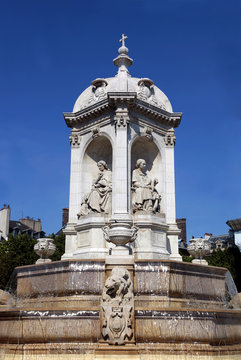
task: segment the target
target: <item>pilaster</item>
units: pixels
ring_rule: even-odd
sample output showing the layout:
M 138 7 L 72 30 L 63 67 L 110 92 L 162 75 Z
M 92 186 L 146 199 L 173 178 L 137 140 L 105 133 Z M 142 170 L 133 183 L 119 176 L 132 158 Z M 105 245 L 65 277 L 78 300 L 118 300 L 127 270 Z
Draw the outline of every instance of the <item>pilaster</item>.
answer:
M 176 222 L 175 198 L 175 184 L 174 163 L 174 154 L 175 136 L 174 131 L 169 131 L 164 138 L 166 147 L 165 149 L 166 155 L 166 194 L 166 222 L 172 224 Z
M 181 257 L 178 250 L 178 236 L 180 232 L 177 226 L 176 221 L 175 195 L 175 184 L 174 161 L 174 149 L 176 138 L 175 134 L 173 129 L 170 129 L 165 136 L 164 140 L 166 147 L 166 205 L 167 203 L 166 211 L 166 221 L 169 227 L 167 233 L 167 238 L 169 243 L 170 251 L 170 259 L 179 261 L 183 261 Z
M 114 157 L 112 187 L 112 217 L 117 218 L 123 219 L 129 217 L 129 203 L 130 197 L 129 193 L 128 178 L 129 169 L 128 162 L 128 132 L 129 116 L 127 106 L 123 103 L 119 103 L 116 110 L 114 119 L 115 123 L 115 131 L 116 133 L 114 151 Z
M 80 166 L 80 160 L 81 156 L 80 151 L 80 146 L 81 138 L 78 132 L 74 130 L 73 130 L 69 138 L 70 138 L 71 152 L 71 157 L 70 180 L 70 187 L 69 210 L 69 223 L 76 223 L 77 218 L 77 214 L 79 211 L 79 188 Z

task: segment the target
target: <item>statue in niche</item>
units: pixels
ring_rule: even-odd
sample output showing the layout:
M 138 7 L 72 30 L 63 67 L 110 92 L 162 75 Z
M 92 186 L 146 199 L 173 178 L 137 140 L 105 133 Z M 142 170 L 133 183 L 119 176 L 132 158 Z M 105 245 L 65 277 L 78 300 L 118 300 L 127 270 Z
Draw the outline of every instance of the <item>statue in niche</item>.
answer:
M 112 181 L 112 173 L 108 167 L 105 161 L 102 160 L 97 163 L 98 169 L 99 167 L 99 172 L 97 176 L 93 181 L 92 188 L 90 192 L 83 197 L 81 205 L 81 210 L 77 217 L 79 217 L 82 215 L 86 215 L 93 212 L 100 213 L 110 213 L 111 207 L 111 203 Z
M 133 339 L 133 312 L 134 306 L 133 285 L 131 280 L 129 271 L 125 268 L 115 267 L 107 279 L 103 290 L 102 299 L 102 327 L 101 332 L 104 339 L 106 341 L 110 344 L 117 345 L 122 345 Z
M 142 159 L 138 159 L 136 163 L 136 168 L 133 172 L 132 177 L 132 186 L 133 194 L 132 198 L 133 212 L 140 211 L 150 211 L 155 213 L 160 210 L 160 205 L 161 197 L 156 188 L 156 186 L 158 183 L 158 179 L 151 180 L 145 172 L 146 165 L 146 161 Z

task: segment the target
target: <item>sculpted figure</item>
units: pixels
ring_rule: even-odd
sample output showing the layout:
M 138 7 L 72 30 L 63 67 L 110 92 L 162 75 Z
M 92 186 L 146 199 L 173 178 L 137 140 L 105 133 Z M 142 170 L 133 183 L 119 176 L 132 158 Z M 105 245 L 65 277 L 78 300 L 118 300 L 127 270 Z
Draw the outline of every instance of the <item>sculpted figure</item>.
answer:
M 99 167 L 99 172 L 97 176 L 93 181 L 92 188 L 90 192 L 83 197 L 81 206 L 81 210 L 78 216 L 87 214 L 93 212 L 102 213 L 100 212 L 108 213 L 110 212 L 111 202 L 112 180 L 112 174 L 110 170 L 109 170 L 105 161 L 102 160 L 97 163 L 98 169 Z
M 133 172 L 132 177 L 132 188 L 134 191 L 132 199 L 133 209 L 134 212 L 138 210 L 151 211 L 155 213 L 159 210 L 159 208 L 161 197 L 155 187 L 159 181 L 157 179 L 151 180 L 145 172 L 146 164 L 145 160 L 139 158 L 136 163 L 136 168 Z
M 128 303 L 133 297 L 133 285 L 131 281 L 129 271 L 123 268 L 114 268 L 111 273 L 111 275 L 107 278 L 103 291 L 102 298 L 103 302 L 114 303 L 119 305 L 124 303 Z
M 102 326 L 102 330 L 101 332 L 104 340 L 108 342 L 109 344 L 120 345 L 127 343 L 133 338 L 133 314 L 134 302 L 133 285 L 130 278 L 130 274 L 126 268 L 115 267 L 107 279 L 103 290 L 101 308 Z

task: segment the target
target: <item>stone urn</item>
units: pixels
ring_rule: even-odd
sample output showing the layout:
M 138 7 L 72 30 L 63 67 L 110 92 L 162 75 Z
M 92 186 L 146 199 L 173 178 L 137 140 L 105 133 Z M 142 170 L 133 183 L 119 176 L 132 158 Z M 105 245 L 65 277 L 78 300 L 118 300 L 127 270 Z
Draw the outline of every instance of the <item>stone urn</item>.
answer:
M 48 258 L 49 256 L 53 255 L 56 249 L 56 247 L 54 243 L 53 242 L 54 240 L 50 238 L 39 238 L 34 246 L 34 250 L 36 253 L 36 254 L 40 256 L 40 260 L 39 258 L 36 262 L 36 264 L 41 263 L 51 262 L 52 260 Z
M 206 256 L 211 253 L 211 245 L 209 241 L 205 239 L 201 238 L 194 238 L 189 241 L 189 246 L 188 244 L 187 250 L 191 256 L 194 256 L 195 258 L 196 259 L 192 260 L 192 263 L 198 263 L 204 265 L 208 265 L 207 261 L 202 258 Z
M 135 225 L 131 226 L 127 223 L 123 223 L 117 222 L 116 223 L 112 223 L 111 226 L 107 225 L 103 227 L 104 236 L 106 241 L 111 242 L 117 246 L 122 246 L 134 241 L 136 238 L 138 229 Z

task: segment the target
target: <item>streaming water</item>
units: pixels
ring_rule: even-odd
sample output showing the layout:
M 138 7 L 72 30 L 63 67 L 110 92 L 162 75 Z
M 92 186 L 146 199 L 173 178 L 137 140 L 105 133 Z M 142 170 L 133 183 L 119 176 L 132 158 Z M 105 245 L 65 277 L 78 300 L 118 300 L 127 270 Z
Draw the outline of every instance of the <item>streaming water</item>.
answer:
M 8 302 L 0 308 L 0 320 L 4 320 L 5 332 L 5 339 L 0 325 L 0 360 L 65 359 L 91 360 L 122 359 L 121 354 L 115 351 L 96 351 L 106 344 L 101 344 L 100 319 L 100 306 L 101 296 L 104 284 L 105 263 L 96 261 L 70 261 L 26 267 L 15 270 L 6 289 L 11 296 Z M 195 359 L 206 360 L 214 360 L 214 355 L 210 353 L 210 345 L 202 345 L 212 343 L 215 349 L 215 360 L 240 360 L 241 356 L 226 350 L 225 354 L 219 349 L 220 345 L 224 345 L 226 333 L 230 332 L 235 339 L 235 332 L 241 332 L 239 322 L 241 318 L 240 312 L 235 313 L 236 319 L 232 320 L 230 325 L 225 326 L 225 321 L 230 321 L 224 313 L 228 311 L 228 300 L 238 292 L 229 272 L 224 272 L 225 280 L 221 280 L 220 269 L 215 276 L 207 268 L 182 264 L 173 265 L 167 261 L 137 261 L 134 265 L 135 321 L 135 356 L 123 355 L 123 360 L 191 360 Z M 122 349 L 130 348 L 130 345 L 124 345 Z M 219 286 L 226 283 L 226 293 L 225 287 Z M 222 319 L 219 326 L 219 315 Z M 229 327 L 235 326 L 235 331 Z
M 237 288 L 235 284 L 231 274 L 230 271 L 227 271 L 226 274 L 226 287 L 227 297 L 229 301 L 232 297 L 233 297 L 238 293 Z

